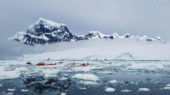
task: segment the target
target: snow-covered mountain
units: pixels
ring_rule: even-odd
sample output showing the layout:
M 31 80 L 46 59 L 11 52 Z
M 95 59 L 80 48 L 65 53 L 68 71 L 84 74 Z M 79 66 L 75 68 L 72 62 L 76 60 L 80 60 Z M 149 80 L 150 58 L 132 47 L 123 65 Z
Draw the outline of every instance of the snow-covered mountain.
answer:
M 113 35 L 107 35 L 103 34 L 98 31 L 90 31 L 88 34 L 84 35 L 78 35 L 71 33 L 67 26 L 63 24 L 59 23 L 56 23 L 50 20 L 45 19 L 40 17 L 33 25 L 28 26 L 27 31 L 25 32 L 19 32 L 12 37 L 15 41 L 21 42 L 28 45 L 45 44 L 53 43 L 58 42 L 68 42 L 75 41 L 86 40 L 98 38 L 111 39 L 134 39 L 138 41 L 140 40 L 144 40 L 149 42 L 153 41 L 157 41 L 164 42 L 161 37 L 151 38 L 145 35 L 142 37 L 131 35 L 127 33 L 122 36 L 121 36 L 116 33 L 111 34 Z
M 38 21 L 28 27 L 26 32 L 19 32 L 14 36 L 14 40 L 22 42 L 25 44 L 31 45 L 38 44 L 42 44 L 55 42 L 66 41 L 71 41 L 69 40 L 73 39 L 74 35 L 70 32 L 66 25 L 57 23 L 54 22 L 43 18 L 39 18 Z

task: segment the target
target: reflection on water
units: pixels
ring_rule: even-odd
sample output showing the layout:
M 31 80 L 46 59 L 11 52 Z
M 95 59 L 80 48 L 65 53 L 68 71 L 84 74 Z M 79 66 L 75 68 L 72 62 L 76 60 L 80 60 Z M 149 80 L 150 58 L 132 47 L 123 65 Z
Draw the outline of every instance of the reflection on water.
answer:
M 69 79 L 60 80 L 60 79 L 56 77 L 46 78 L 45 78 L 42 76 L 34 77 L 36 76 L 30 76 L 23 79 L 24 80 L 24 84 L 25 84 L 27 88 L 31 89 L 31 88 L 36 92 L 42 93 L 44 90 L 53 90 L 57 91 L 62 92 L 69 88 L 69 87 L 71 84 L 71 80 Z

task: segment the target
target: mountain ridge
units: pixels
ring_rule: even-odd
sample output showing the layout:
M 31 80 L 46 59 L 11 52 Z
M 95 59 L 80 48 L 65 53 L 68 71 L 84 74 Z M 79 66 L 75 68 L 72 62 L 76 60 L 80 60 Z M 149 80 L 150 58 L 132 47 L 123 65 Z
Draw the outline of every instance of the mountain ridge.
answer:
M 143 40 L 148 42 L 157 41 L 162 42 L 164 43 L 165 41 L 160 37 L 159 36 L 155 38 L 151 38 L 146 35 L 145 35 L 141 37 L 137 35 L 138 36 L 131 35 L 128 33 L 125 34 L 121 36 L 117 33 L 113 33 L 112 35 L 107 35 L 100 33 L 102 32 L 96 31 L 91 31 L 88 33 L 84 35 L 78 35 L 71 33 L 69 29 L 66 25 L 61 23 L 57 23 L 53 21 L 41 17 L 33 24 L 28 26 L 27 31 L 25 32 L 18 32 L 11 38 L 16 41 L 21 42 L 27 45 L 47 44 L 61 42 L 68 42 L 84 40 L 95 39 L 99 38 L 110 39 L 134 39 L 138 41 Z

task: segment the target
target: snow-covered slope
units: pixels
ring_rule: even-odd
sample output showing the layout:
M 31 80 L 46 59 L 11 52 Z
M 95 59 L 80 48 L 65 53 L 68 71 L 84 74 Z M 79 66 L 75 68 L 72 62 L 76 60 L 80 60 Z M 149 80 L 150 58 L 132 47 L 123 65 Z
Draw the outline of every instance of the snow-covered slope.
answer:
M 98 31 L 91 31 L 85 35 L 78 35 L 71 33 L 69 29 L 66 25 L 53 22 L 53 21 L 42 18 L 40 18 L 32 25 L 31 25 L 28 27 L 26 32 L 19 32 L 11 38 L 14 39 L 16 41 L 18 41 L 28 45 L 45 44 L 53 43 L 58 42 L 62 42 L 64 41 L 69 42 L 82 40 L 86 40 L 99 38 L 112 39 L 129 39 L 140 40 L 149 41 L 147 42 L 155 41 L 164 42 L 161 37 L 151 38 L 145 35 L 142 37 L 132 35 L 128 34 L 129 33 L 122 35 L 124 36 L 120 36 L 116 33 L 111 34 L 113 35 L 107 35 L 103 34 Z

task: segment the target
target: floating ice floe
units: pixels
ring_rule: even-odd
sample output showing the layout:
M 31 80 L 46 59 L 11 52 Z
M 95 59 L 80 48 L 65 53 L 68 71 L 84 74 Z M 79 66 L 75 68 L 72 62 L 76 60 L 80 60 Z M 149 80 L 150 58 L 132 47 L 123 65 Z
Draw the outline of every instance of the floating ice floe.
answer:
M 168 87 L 170 87 L 170 84 L 165 85 Z
M 161 64 L 157 63 L 139 63 L 135 64 L 131 64 L 131 65 L 126 67 L 125 70 L 130 71 L 143 70 L 159 70 L 164 68 L 165 67 Z
M 11 92 L 7 93 L 7 95 L 14 95 L 12 94 L 14 93 Z M 5 93 L 5 95 L 6 95 L 6 94 Z
M 147 92 L 151 90 L 148 88 L 139 88 L 138 91 L 141 92 Z
M 170 84 L 167 84 L 164 88 L 163 86 L 163 90 L 170 90 Z
M 87 80 L 94 81 L 100 80 L 99 79 L 96 75 L 92 74 L 75 74 L 72 78 L 83 80 Z
M 105 74 L 114 73 L 116 72 L 110 71 L 99 71 L 96 73 Z
M 52 69 L 46 69 L 44 70 L 43 71 L 44 75 L 45 73 L 45 77 L 52 77 L 56 75 L 59 71 L 60 70 Z
M 108 92 L 114 92 L 115 90 L 115 89 L 110 87 L 106 87 L 105 91 Z
M 21 89 L 21 92 L 28 92 L 30 90 L 26 89 Z
M 8 90 L 9 92 L 13 92 L 17 89 L 13 89 L 9 88 Z
M 0 72 L 0 79 L 10 79 L 19 78 L 20 74 L 18 71 L 5 71 L 1 70 L 3 71 L 0 70 L 1 74 Z
M 77 79 L 80 81 L 77 83 L 88 85 L 96 85 L 100 84 L 96 82 L 100 79 L 95 75 L 93 74 L 77 74 L 75 75 L 71 78 Z
M 0 84 L 0 87 L 4 85 Z
M 170 87 L 165 87 L 162 89 L 166 90 L 170 90 Z
M 67 94 L 62 92 L 61 95 L 65 95 Z
M 91 85 L 97 85 L 100 84 L 95 81 L 81 81 L 82 84 Z
M 83 87 L 79 87 L 79 89 L 86 90 L 88 88 Z
M 94 69 L 96 69 L 96 67 L 94 66 L 87 66 L 85 67 L 74 67 L 73 70 L 76 71 L 82 71 L 86 72 L 90 71 Z
M 117 80 L 111 80 L 108 82 L 114 84 L 118 82 Z
M 132 91 L 133 90 L 124 89 L 126 90 L 121 90 L 122 93 L 127 93 Z

